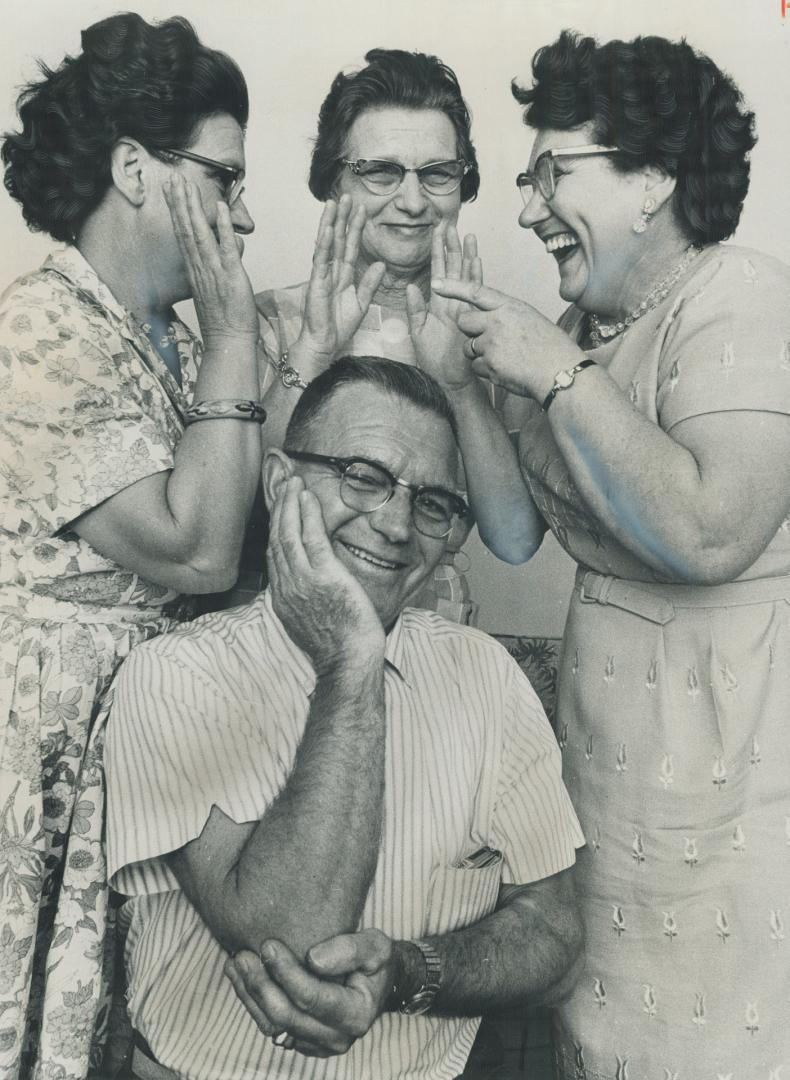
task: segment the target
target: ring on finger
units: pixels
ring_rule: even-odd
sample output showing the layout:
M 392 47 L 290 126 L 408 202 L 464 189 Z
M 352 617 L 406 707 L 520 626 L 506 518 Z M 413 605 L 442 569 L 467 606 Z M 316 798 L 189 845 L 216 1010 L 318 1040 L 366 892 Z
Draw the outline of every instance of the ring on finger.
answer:
M 477 338 L 476 336 L 470 339 L 470 347 L 471 353 L 473 358 L 477 358 L 482 355 L 479 351 L 478 353 L 476 346 Z
M 284 1049 L 290 1049 L 294 1043 L 293 1037 L 285 1030 L 271 1037 L 272 1041 L 274 1045 Z

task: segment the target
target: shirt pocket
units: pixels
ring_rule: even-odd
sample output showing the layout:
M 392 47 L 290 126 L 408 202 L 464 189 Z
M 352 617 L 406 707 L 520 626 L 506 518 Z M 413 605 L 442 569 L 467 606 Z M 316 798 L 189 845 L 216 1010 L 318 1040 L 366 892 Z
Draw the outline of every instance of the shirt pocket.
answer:
M 447 866 L 437 867 L 431 876 L 423 934 L 427 935 L 444 934 L 472 925 L 495 909 L 501 884 L 503 859 L 501 853 L 496 860 L 486 867 L 465 869 Z

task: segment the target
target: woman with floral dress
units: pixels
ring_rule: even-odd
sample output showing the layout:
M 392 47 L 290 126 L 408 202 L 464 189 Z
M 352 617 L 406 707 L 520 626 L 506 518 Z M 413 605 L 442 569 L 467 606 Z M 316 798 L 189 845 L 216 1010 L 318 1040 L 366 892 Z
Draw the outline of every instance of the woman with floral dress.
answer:
M 201 44 L 188 22 L 177 17 L 154 26 L 131 13 L 106 19 L 82 33 L 82 51 L 25 88 L 19 103 L 21 129 L 4 140 L 5 185 L 31 225 L 68 245 L 10 287 L 0 304 L 0 399 L 2 403 L 0 481 L 0 1077 L 84 1078 L 100 1006 L 107 893 L 101 842 L 103 817 L 101 741 L 92 730 L 98 703 L 118 664 L 134 645 L 173 626 L 185 612 L 184 597 L 227 587 L 235 580 L 243 532 L 259 473 L 261 409 L 257 373 L 257 313 L 241 259 L 241 235 L 254 228 L 241 196 L 248 103 L 245 81 L 232 59 Z M 175 315 L 172 305 L 193 295 L 202 332 L 202 345 Z

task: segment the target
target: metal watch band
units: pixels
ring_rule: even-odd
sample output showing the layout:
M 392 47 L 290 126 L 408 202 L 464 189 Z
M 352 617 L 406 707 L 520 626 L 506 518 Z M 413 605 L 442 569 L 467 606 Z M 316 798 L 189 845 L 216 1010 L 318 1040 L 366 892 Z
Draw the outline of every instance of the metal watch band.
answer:
M 402 1002 L 399 1011 L 406 1015 L 419 1015 L 428 1011 L 432 1005 L 441 985 L 442 971 L 442 964 L 440 955 L 435 948 L 428 943 L 420 940 L 414 940 L 410 942 L 422 953 L 426 971 L 425 981 L 412 997 Z
M 595 360 L 588 357 L 580 362 L 572 368 L 559 371 L 555 376 L 555 382 L 542 404 L 543 412 L 547 411 L 554 399 L 561 390 L 567 389 L 572 386 L 575 380 L 575 376 L 584 369 L 595 364 Z

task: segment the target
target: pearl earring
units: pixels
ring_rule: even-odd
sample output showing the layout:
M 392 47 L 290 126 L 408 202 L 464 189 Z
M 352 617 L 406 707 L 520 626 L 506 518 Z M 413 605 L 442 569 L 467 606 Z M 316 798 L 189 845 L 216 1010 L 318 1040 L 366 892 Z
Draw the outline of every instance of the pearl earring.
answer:
M 635 233 L 640 234 L 645 232 L 656 205 L 655 201 L 652 197 L 648 197 L 644 202 L 642 212 L 640 217 L 637 221 L 633 223 L 632 228 Z

